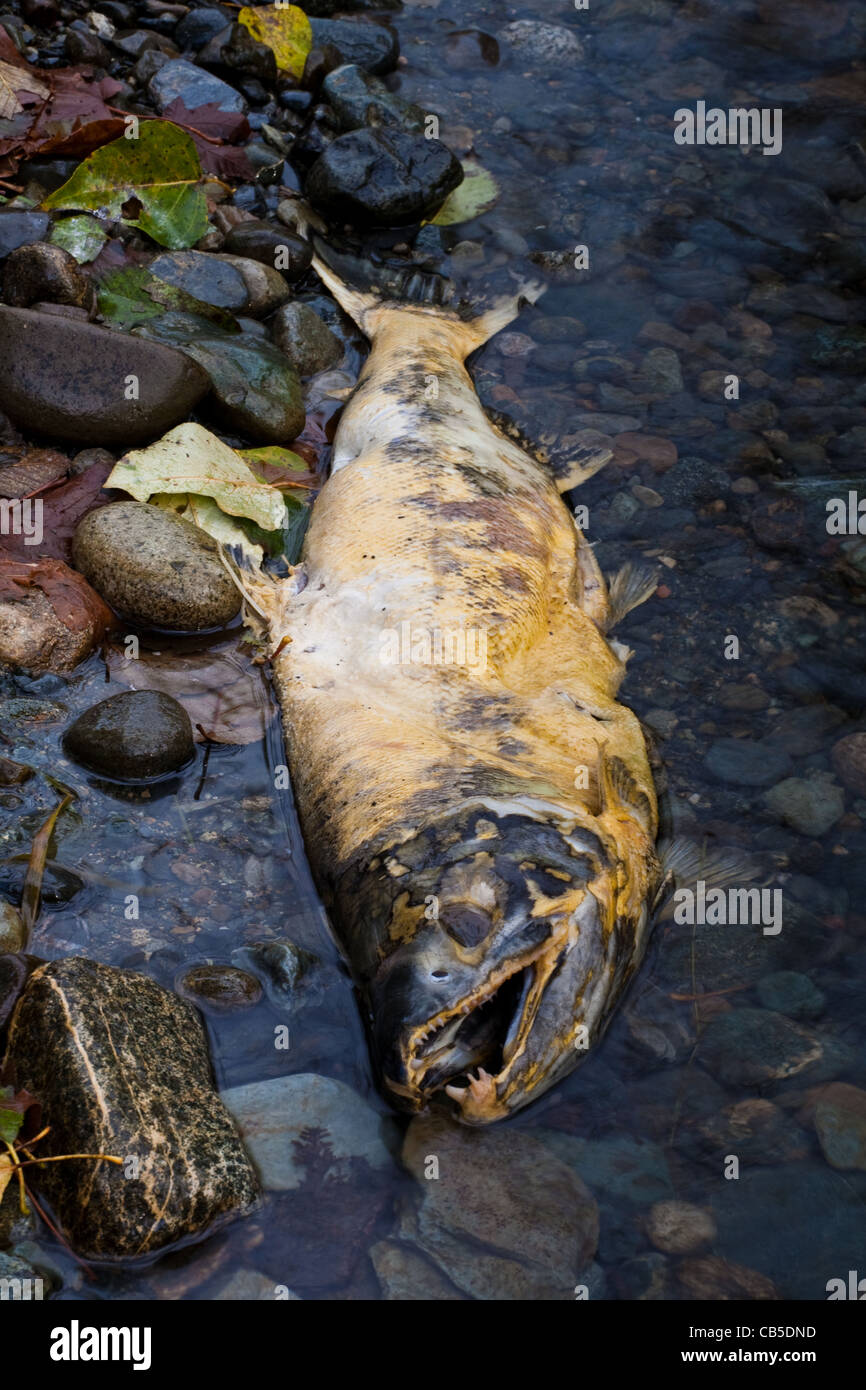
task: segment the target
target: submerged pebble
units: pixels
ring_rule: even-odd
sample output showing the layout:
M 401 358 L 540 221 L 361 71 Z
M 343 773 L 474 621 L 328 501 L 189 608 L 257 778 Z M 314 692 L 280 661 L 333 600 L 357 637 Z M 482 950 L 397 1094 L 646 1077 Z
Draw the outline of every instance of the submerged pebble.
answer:
M 180 993 L 206 1009 L 218 1012 L 227 1012 L 254 1006 L 262 996 L 262 987 L 251 974 L 232 966 L 215 964 L 195 966 L 181 977 L 178 987 Z
M 109 778 L 125 781 L 146 781 L 178 771 L 195 756 L 192 728 L 186 709 L 171 697 L 158 691 L 130 691 L 110 697 L 85 711 L 63 734 L 63 746 L 68 755 L 88 769 Z

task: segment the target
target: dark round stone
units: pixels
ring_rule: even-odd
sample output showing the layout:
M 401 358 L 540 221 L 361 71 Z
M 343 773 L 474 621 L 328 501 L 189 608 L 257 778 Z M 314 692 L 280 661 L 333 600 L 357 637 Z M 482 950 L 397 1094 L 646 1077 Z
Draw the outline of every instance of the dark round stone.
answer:
M 131 691 L 110 697 L 84 712 L 63 734 L 63 747 L 69 756 L 86 768 L 114 780 L 127 781 L 148 781 L 179 770 L 195 756 L 191 721 L 183 707 L 169 695 L 155 691 Z
M 462 181 L 463 171 L 459 161 L 443 143 L 397 130 L 380 128 L 355 130 L 334 139 L 311 168 L 306 181 L 306 194 L 322 210 L 342 220 L 362 224 L 397 226 L 416 222 L 436 211 L 449 193 Z
M 240 223 L 232 229 L 226 238 L 223 250 L 228 253 L 249 258 L 279 269 L 287 280 L 294 281 L 308 270 L 312 261 L 312 248 L 306 241 L 286 228 L 276 227 L 264 221 L 250 221 Z

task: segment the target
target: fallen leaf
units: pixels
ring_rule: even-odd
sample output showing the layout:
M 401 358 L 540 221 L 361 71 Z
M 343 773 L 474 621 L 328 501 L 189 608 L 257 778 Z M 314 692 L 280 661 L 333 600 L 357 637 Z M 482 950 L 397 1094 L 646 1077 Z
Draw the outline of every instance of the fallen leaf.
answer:
M 197 742 L 205 741 L 197 724 L 213 742 L 243 745 L 261 741 L 275 714 L 261 668 L 230 650 L 183 654 L 174 651 L 156 652 L 141 651 L 137 660 L 127 660 L 121 648 L 108 649 L 107 661 L 112 678 L 136 690 L 153 689 L 170 695 L 183 705 L 190 717 Z
M 255 565 L 261 566 L 264 556 L 263 547 L 250 540 L 241 523 L 223 512 L 211 497 L 182 493 L 178 494 L 156 494 L 149 500 L 154 504 L 171 511 L 196 525 L 223 545 L 239 546 Z
M 103 633 L 113 625 L 115 617 L 83 577 L 60 560 L 48 557 L 29 562 L 0 552 L 0 602 L 22 601 L 28 589 L 39 588 L 50 602 L 59 621 L 71 632 L 80 632 L 92 624 Z
M 319 480 L 309 471 L 307 461 L 294 451 L 278 446 L 262 446 L 238 450 L 239 455 L 252 467 L 258 470 L 260 476 L 270 485 L 282 488 L 297 488 L 306 489 L 317 486 Z
M 58 245 L 71 254 L 79 264 L 85 264 L 95 259 L 107 239 L 107 234 L 95 219 L 85 214 L 71 216 L 55 223 L 50 238 L 52 244 Z
M 202 172 L 198 154 L 190 134 L 169 123 L 150 121 L 141 125 L 137 141 L 121 137 L 91 154 L 64 185 L 42 203 L 44 209 L 76 209 L 99 212 L 125 221 L 169 249 L 182 249 L 194 245 L 208 230 L 207 204 L 200 183 Z
M 438 226 L 448 226 L 472 220 L 494 206 L 500 195 L 499 186 L 491 174 L 475 159 L 462 160 L 464 175 L 463 182 L 450 193 L 431 222 Z
M 33 839 L 22 893 L 21 916 L 28 936 L 38 921 L 41 899 L 42 885 L 48 852 L 55 826 L 59 816 L 76 796 L 71 790 L 58 803 L 40 827 Z
M 107 480 L 106 486 L 121 488 L 141 502 L 158 493 L 186 493 L 213 498 L 223 512 L 235 517 L 247 517 L 267 531 L 280 530 L 286 519 L 286 505 L 278 489 L 257 480 L 240 455 L 200 424 L 188 423 L 177 427 L 147 448 L 128 452 L 117 464 Z
M 257 41 L 262 42 L 274 52 L 279 69 L 290 74 L 298 80 L 303 76 L 306 60 L 313 45 L 312 26 L 303 10 L 294 5 L 276 6 L 241 7 L 237 19 Z
M 25 68 L 0 60 L 0 117 L 7 118 L 20 113 L 24 108 L 24 104 L 19 97 L 19 92 L 27 93 L 38 99 L 49 96 L 49 88 Z
M 66 560 L 70 558 L 72 536 L 80 520 L 90 511 L 113 500 L 101 491 L 111 465 L 106 463 L 94 463 L 84 472 L 48 488 L 40 494 L 43 517 L 43 538 L 38 546 L 26 545 L 24 535 L 11 534 L 2 536 L 2 551 L 16 554 L 20 558 L 32 561 L 37 558 L 49 557 Z
M 67 457 L 53 449 L 35 449 L 29 451 L 21 460 L 4 467 L 0 467 L 0 498 L 23 498 L 38 492 L 62 478 L 66 477 L 69 465 Z
M 210 103 L 191 109 L 186 107 L 182 98 L 178 97 L 165 109 L 165 118 L 186 129 L 195 143 L 203 170 L 221 179 L 254 180 L 255 172 L 244 150 L 235 143 L 244 140 L 249 134 L 249 124 L 244 113 L 222 111 L 216 103 Z

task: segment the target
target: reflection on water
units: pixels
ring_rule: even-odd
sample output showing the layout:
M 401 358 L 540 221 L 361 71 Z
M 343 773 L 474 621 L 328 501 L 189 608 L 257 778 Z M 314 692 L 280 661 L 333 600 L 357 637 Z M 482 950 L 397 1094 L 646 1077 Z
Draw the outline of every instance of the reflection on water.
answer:
M 851 66 L 866 20 L 853 4 L 621 0 L 602 6 L 474 4 L 471 16 L 452 0 L 410 0 L 396 20 L 406 64 L 389 83 L 441 121 L 441 137 L 460 154 L 472 151 L 498 178 L 504 194 L 492 213 L 456 229 L 424 228 L 418 245 L 465 284 L 489 270 L 544 271 L 548 295 L 475 358 L 474 374 L 484 405 L 563 458 L 595 430 L 612 440 L 614 460 L 579 493 L 603 569 L 648 556 L 664 571 L 657 600 L 631 614 L 618 635 L 635 651 L 623 695 L 644 720 L 654 746 L 666 834 L 749 849 L 782 893 L 782 931 L 662 920 L 638 983 L 596 1054 L 547 1098 L 497 1131 L 473 1177 L 464 1150 L 441 1145 L 463 1181 L 462 1217 L 396 1165 L 347 1155 L 337 1164 L 319 1132 L 295 1151 L 304 1179 L 271 1194 L 262 1215 L 149 1269 L 88 1279 L 54 1246 L 43 1248 L 64 1274 L 63 1297 L 211 1297 L 239 1267 L 251 1288 L 286 1285 L 304 1297 L 567 1297 L 581 1280 L 593 1298 L 819 1297 L 862 1258 L 866 1172 L 863 1010 L 856 1005 L 866 971 L 866 746 L 863 602 L 866 550 L 856 531 L 866 435 L 863 225 L 866 218 L 863 75 Z M 63 815 L 35 952 L 47 959 L 75 952 L 138 969 L 171 986 L 192 962 L 237 963 L 239 948 L 285 936 L 318 960 L 287 1004 L 271 989 L 254 1008 L 207 1019 L 221 1088 L 293 1073 L 321 1073 L 348 1084 L 380 1113 L 356 1001 L 311 884 L 288 792 L 274 789 L 278 727 L 240 747 L 213 745 L 173 787 L 110 794 L 64 762 L 57 746 L 65 715 L 125 686 L 96 659 L 72 681 L 6 682 L 2 698 L 39 700 L 41 711 L 5 707 L 8 753 L 76 786 L 80 799 Z M 782 151 L 674 141 L 674 112 L 696 106 L 782 110 Z M 556 1221 L 544 1197 L 545 1162 L 578 1173 L 598 1205 L 601 1233 L 590 1265 L 543 1243 Z M 38 781 L 2 790 L 5 887 L 55 794 Z M 571 1249 L 592 1249 L 590 1214 L 562 1215 Z M 525 18 L 566 27 L 570 41 L 532 25 L 509 44 L 502 30 Z M 529 1249 L 534 1276 L 516 1285 L 512 1257 Z M 290 1017 L 290 1052 L 273 1049 L 274 1028 Z M 404 1121 L 385 1121 L 384 1141 L 397 1151 Z M 845 499 L 844 524 L 827 529 L 835 499 Z M 138 920 L 123 915 L 128 894 L 141 900 Z M 472 1214 L 486 1201 L 489 1227 Z

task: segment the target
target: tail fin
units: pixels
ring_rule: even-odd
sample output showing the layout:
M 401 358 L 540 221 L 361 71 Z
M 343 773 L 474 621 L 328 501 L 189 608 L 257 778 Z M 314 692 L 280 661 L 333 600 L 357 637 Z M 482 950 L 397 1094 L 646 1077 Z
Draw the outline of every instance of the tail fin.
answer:
M 523 282 L 513 293 L 501 296 L 479 313 L 465 306 L 449 307 L 457 294 L 454 282 L 435 272 L 424 271 L 415 266 L 377 265 L 368 260 L 337 251 L 315 235 L 313 267 L 338 302 L 368 337 L 373 337 L 384 315 L 396 310 L 411 310 L 454 322 L 459 328 L 467 356 L 517 317 L 523 302 L 535 303 L 547 287 L 540 281 Z M 348 281 L 367 281 L 367 289 Z

